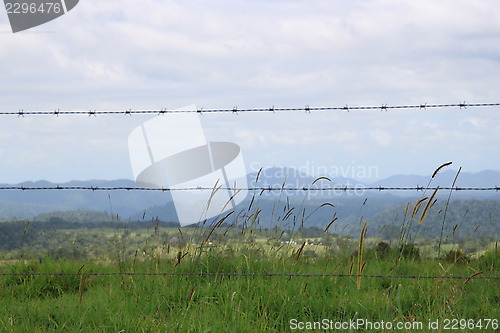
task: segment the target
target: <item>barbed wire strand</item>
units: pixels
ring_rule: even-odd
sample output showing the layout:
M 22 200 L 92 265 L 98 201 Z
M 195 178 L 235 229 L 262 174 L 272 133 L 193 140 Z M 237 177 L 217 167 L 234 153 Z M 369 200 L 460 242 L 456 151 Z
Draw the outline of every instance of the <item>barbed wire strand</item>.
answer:
M 491 280 L 500 280 L 500 276 L 481 276 L 480 273 L 476 273 L 470 276 L 459 276 L 455 275 L 437 276 L 399 275 L 369 275 L 347 274 L 309 274 L 287 273 L 250 273 L 198 272 L 111 272 L 100 272 L 78 273 L 48 272 L 25 272 L 19 273 L 11 272 L 9 273 L 0 273 L 0 276 L 80 276 L 200 276 L 233 277 L 303 277 L 307 278 L 320 277 L 337 277 L 341 278 L 348 277 L 355 278 L 359 277 L 364 278 L 379 278 L 402 279 L 441 279 L 470 280 L 474 279 Z
M 176 113 L 196 113 L 200 114 L 221 113 L 231 113 L 235 114 L 256 112 L 260 113 L 273 112 L 296 112 L 300 111 L 308 113 L 315 111 L 340 111 L 369 110 L 380 110 L 380 111 L 416 109 L 421 110 L 431 109 L 454 108 L 464 109 L 469 108 L 498 107 L 500 103 L 472 103 L 460 102 L 462 103 L 438 104 L 426 104 L 428 103 L 409 105 L 389 105 L 385 104 L 377 106 L 349 106 L 347 105 L 339 107 L 311 107 L 307 105 L 303 107 L 277 108 L 273 106 L 269 108 L 250 108 L 238 109 L 238 107 L 234 107 L 230 109 L 218 108 L 211 109 L 181 110 L 162 109 L 148 110 L 134 110 L 130 109 L 122 111 L 116 110 L 84 110 L 63 110 L 57 109 L 53 111 L 45 111 L 27 110 L 21 109 L 15 112 L 0 112 L 0 115 L 11 116 L 17 116 L 21 117 L 31 115 L 52 115 L 56 116 L 63 115 L 86 115 L 90 116 L 105 115 L 118 115 L 147 114 L 159 114 L 157 115 Z
M 258 186 L 256 187 L 218 187 L 217 190 L 252 191 L 271 192 L 298 191 L 308 192 L 310 191 L 315 192 L 340 191 L 344 192 L 351 191 L 414 191 L 435 190 L 468 191 L 500 191 L 500 186 L 486 187 L 426 187 L 422 186 L 406 187 L 391 187 L 377 186 L 373 187 L 353 186 L 313 187 L 288 187 Z M 214 187 L 196 187 L 174 188 L 135 187 L 110 187 L 88 186 L 52 186 L 44 187 L 22 186 L 0 186 L 0 190 L 40 191 L 45 190 L 58 190 L 67 191 L 78 190 L 101 191 L 158 191 L 162 192 L 185 191 L 213 191 Z

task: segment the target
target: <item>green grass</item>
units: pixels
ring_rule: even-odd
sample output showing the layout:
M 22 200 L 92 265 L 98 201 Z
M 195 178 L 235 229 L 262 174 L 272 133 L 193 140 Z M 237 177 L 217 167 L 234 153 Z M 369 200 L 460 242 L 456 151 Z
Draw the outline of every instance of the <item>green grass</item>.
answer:
M 434 279 L 363 278 L 358 291 L 355 277 L 221 276 L 95 276 L 84 273 L 121 271 L 139 273 L 176 272 L 333 274 L 356 274 L 357 257 L 337 253 L 323 254 L 314 258 L 303 255 L 298 258 L 290 253 L 262 250 L 257 247 L 242 247 L 231 250 L 211 246 L 200 255 L 189 253 L 177 265 L 177 259 L 159 255 L 130 256 L 121 262 L 108 263 L 46 260 L 42 262 L 22 262 L 2 265 L 0 272 L 31 273 L 41 272 L 82 273 L 74 276 L 45 275 L 41 276 L 2 276 L 0 282 L 0 331 L 5 332 L 48 332 L 52 331 L 117 332 L 289 332 L 291 319 L 307 322 L 320 321 L 325 318 L 335 321 L 366 319 L 372 321 L 420 321 L 426 324 L 435 319 L 499 319 L 500 296 L 498 280 L 469 280 Z M 500 276 L 500 252 L 490 252 L 465 264 L 455 264 L 435 259 L 420 259 L 398 258 L 394 251 L 382 260 L 369 248 L 363 257 L 367 263 L 363 272 L 368 275 L 469 276 L 482 270 L 484 276 Z M 374 330 L 355 330 L 361 332 Z

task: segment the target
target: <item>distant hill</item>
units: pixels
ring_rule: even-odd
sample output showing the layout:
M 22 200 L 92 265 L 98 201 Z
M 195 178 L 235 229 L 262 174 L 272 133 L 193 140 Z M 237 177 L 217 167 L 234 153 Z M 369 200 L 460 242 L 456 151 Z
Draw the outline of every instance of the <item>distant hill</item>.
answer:
M 394 238 L 401 230 L 401 226 L 404 220 L 406 225 L 410 224 L 411 234 L 432 238 L 440 237 L 439 236 L 443 227 L 443 234 L 446 239 L 489 237 L 493 240 L 500 238 L 500 200 L 491 200 L 487 199 L 481 200 L 472 199 L 468 200 L 455 200 L 450 202 L 445 219 L 444 213 L 446 206 L 446 201 L 438 201 L 435 206 L 430 209 L 422 223 L 419 226 L 419 213 L 411 223 L 411 213 L 405 216 L 405 205 L 400 205 L 380 212 L 365 219 L 369 226 L 369 234 L 389 238 Z
M 397 175 L 372 183 L 371 186 L 396 187 L 427 187 L 428 184 L 431 187 L 451 187 L 457 174 L 457 170 L 447 170 L 439 172 L 432 180 L 431 176 L 405 175 Z M 476 173 L 460 172 L 454 187 L 491 187 L 500 186 L 500 171 L 487 170 Z M 499 198 L 500 192 L 482 191 L 454 191 L 451 196 L 455 199 L 487 198 L 494 199 Z M 390 194 L 407 197 L 415 196 L 415 192 L 401 192 L 391 191 Z M 441 191 L 440 195 L 448 195 L 450 191 Z
M 254 172 L 247 175 L 248 182 L 252 186 L 263 186 L 280 187 L 285 183 L 286 187 L 310 188 L 313 184 L 317 186 L 315 187 L 324 186 L 346 185 L 349 186 L 363 185 L 367 185 L 367 183 L 349 178 L 327 175 L 326 174 L 315 177 L 308 175 L 294 168 L 282 167 L 271 167 L 262 170 L 261 172 Z
M 28 217 L 52 211 L 71 210 L 90 210 L 106 212 L 113 215 L 117 214 L 125 218 L 149 207 L 171 201 L 171 196 L 169 192 L 147 191 L 129 191 L 125 190 L 115 191 L 66 190 L 39 190 L 33 191 L 11 190 L 0 191 L 0 217 Z M 15 186 L 36 187 L 76 186 L 87 187 L 136 187 L 135 181 L 123 179 L 121 180 L 105 181 L 101 180 L 75 181 L 57 184 L 45 181 L 16 183 Z M 2 183 L 0 186 L 9 186 Z
M 463 187 L 485 187 L 500 186 L 500 171 L 487 170 L 476 173 L 461 172 L 457 179 L 456 186 Z M 385 186 L 426 186 L 431 179 L 431 176 L 405 175 L 396 175 L 376 182 L 374 184 Z M 431 186 L 444 186 L 451 187 L 457 173 L 457 170 L 446 170 L 438 173 L 432 181 Z
M 347 178 L 335 178 L 318 180 L 295 169 L 275 167 L 262 170 L 258 178 L 256 172 L 248 174 L 248 186 L 279 187 L 284 186 L 284 193 L 277 192 L 250 193 L 246 200 L 238 206 L 240 211 L 250 214 L 248 207 L 254 194 L 254 208 L 258 203 L 264 209 L 260 216 L 260 224 L 267 225 L 278 222 L 281 213 L 277 213 L 277 207 L 286 213 L 286 209 L 281 205 L 293 203 L 297 208 L 288 218 L 299 212 L 300 207 L 305 208 L 307 214 L 315 210 L 315 214 L 308 219 L 307 223 L 321 225 L 331 220 L 331 212 L 324 207 L 317 209 L 322 203 L 331 202 L 337 207 L 337 217 L 348 220 L 351 225 L 362 216 L 373 216 L 385 210 L 422 196 L 422 192 L 409 192 L 395 191 L 389 192 L 367 191 L 363 193 L 341 192 L 332 193 L 313 191 L 286 191 L 287 188 L 310 188 L 315 181 L 314 187 L 342 185 L 351 186 L 379 186 L 390 187 L 401 186 L 406 187 L 427 186 L 431 177 L 406 175 L 393 176 L 370 184 Z M 58 191 L 41 190 L 33 191 L 5 190 L 0 192 L 0 218 L 21 217 L 30 217 L 54 211 L 77 210 L 100 211 L 123 219 L 142 220 L 150 220 L 158 217 L 165 221 L 177 221 L 174 206 L 169 192 L 145 191 L 125 191 L 56 190 Z M 122 179 L 109 181 L 97 180 L 79 181 L 57 184 L 44 181 L 32 182 L 25 182 L 15 185 L 29 187 L 78 186 L 89 187 L 135 187 L 135 181 Z M 500 171 L 484 171 L 477 173 L 461 173 L 456 186 L 471 187 L 500 186 Z M 500 199 L 500 192 L 453 192 L 452 199 Z M 431 186 L 451 186 L 457 171 L 445 170 L 432 179 Z M 442 191 L 438 199 L 442 200 L 449 192 Z M 295 223 L 299 223 L 303 217 L 296 216 Z

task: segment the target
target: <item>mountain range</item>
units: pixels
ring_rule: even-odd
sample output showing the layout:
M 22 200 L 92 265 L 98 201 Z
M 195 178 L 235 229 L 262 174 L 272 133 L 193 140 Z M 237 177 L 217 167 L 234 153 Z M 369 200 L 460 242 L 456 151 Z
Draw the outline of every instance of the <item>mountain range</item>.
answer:
M 295 169 L 278 167 L 265 169 L 258 173 L 250 173 L 247 177 L 249 186 L 285 188 L 283 192 L 250 192 L 247 199 L 236 208 L 248 216 L 252 211 L 248 209 L 252 198 L 262 211 L 259 215 L 262 224 L 282 222 L 297 223 L 312 214 L 307 221 L 312 224 L 323 224 L 333 219 L 333 211 L 321 205 L 328 202 L 336 207 L 335 212 L 337 217 L 355 221 L 361 217 L 374 216 L 379 213 L 401 205 L 411 200 L 422 197 L 423 191 L 366 191 L 354 192 L 286 191 L 287 188 L 302 188 L 340 186 L 395 187 L 423 187 L 432 186 L 451 187 L 457 172 L 452 170 L 441 171 L 433 179 L 429 176 L 405 175 L 398 175 L 370 183 L 366 183 L 347 178 L 332 177 L 328 179 L 318 179 L 299 172 Z M 37 215 L 55 211 L 86 210 L 105 212 L 111 215 L 118 215 L 121 219 L 146 220 L 157 218 L 166 221 L 178 221 L 170 193 L 158 191 L 129 191 L 125 190 L 109 191 L 74 190 L 1 190 L 0 195 L 0 218 L 31 218 Z M 136 187 L 135 181 L 124 179 L 118 180 L 102 180 L 74 181 L 58 184 L 45 181 L 25 182 L 18 184 L 0 184 L 0 187 L 12 186 L 35 187 L 77 186 L 82 187 Z M 500 171 L 483 171 L 476 173 L 460 173 L 455 185 L 461 187 L 491 187 L 500 186 Z M 500 191 L 454 191 L 451 199 L 500 199 Z M 286 217 L 287 207 L 293 204 L 296 209 Z M 437 198 L 447 198 L 450 192 L 443 191 Z

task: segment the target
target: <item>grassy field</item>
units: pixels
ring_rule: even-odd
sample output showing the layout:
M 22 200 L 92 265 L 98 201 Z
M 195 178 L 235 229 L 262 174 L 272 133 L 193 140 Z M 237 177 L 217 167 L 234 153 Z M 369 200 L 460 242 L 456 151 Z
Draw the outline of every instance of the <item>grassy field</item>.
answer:
M 259 241 L 232 247 L 188 244 L 181 248 L 170 248 L 168 253 L 158 247 L 128 255 L 118 248 L 113 260 L 87 260 L 83 261 L 43 259 L 5 262 L 0 267 L 0 273 L 7 274 L 0 277 L 0 328 L 2 332 L 46 332 L 51 331 L 82 332 L 280 332 L 303 331 L 316 327 L 316 331 L 333 331 L 343 324 L 346 332 L 444 332 L 447 325 L 461 332 L 497 332 L 500 315 L 500 281 L 487 279 L 446 279 L 450 276 L 500 276 L 500 251 L 493 249 L 478 257 L 461 259 L 460 255 L 431 259 L 418 256 L 414 252 L 370 246 L 367 239 L 365 246 L 352 253 L 324 250 L 310 251 L 318 247 L 289 244 L 273 247 Z M 386 275 L 394 277 L 319 276 L 293 276 L 288 274 L 356 274 L 360 272 L 364 275 Z M 185 273 L 236 273 L 240 275 L 182 275 Z M 394 276 L 434 276 L 430 279 L 404 278 Z M 140 275 L 166 272 L 180 275 Z M 114 275 L 92 275 L 113 272 L 122 273 Z M 429 328 L 438 321 L 439 329 Z M 285 274 L 268 277 L 268 273 Z M 361 326 L 352 327 L 353 320 Z M 397 327 L 406 324 L 408 329 Z

